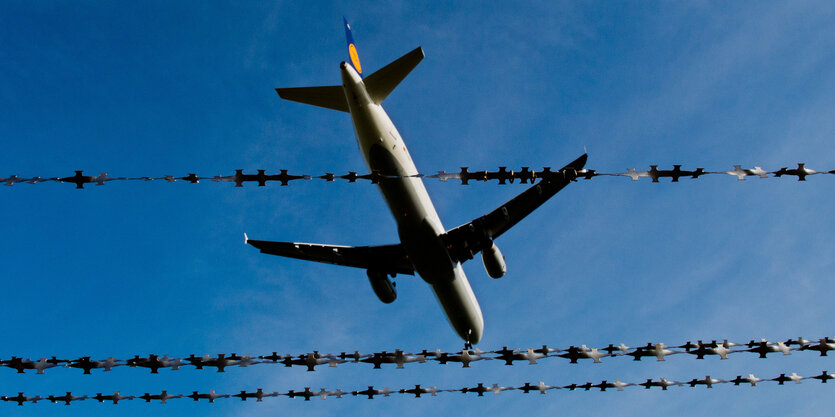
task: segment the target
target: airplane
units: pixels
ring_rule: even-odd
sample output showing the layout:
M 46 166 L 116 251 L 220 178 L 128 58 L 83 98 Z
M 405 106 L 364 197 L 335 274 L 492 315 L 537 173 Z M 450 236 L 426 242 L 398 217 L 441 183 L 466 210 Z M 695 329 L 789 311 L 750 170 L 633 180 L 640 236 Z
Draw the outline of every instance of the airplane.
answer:
M 259 249 L 262 253 L 365 269 L 372 288 L 381 302 L 389 304 L 398 296 L 392 279 L 398 274 L 412 275 L 416 273 L 431 287 L 454 330 L 464 340 L 466 350 L 481 340 L 484 326 L 482 311 L 461 265 L 481 251 L 483 264 L 489 276 L 500 279 L 506 272 L 505 260 L 494 241 L 576 178 L 588 159 L 585 153 L 558 172 L 553 173 L 495 210 L 466 224 L 450 230 L 444 228 L 400 134 L 380 104 L 425 56 L 421 46 L 373 73 L 364 77 L 348 21 L 344 19 L 350 62 L 340 62 L 342 85 L 275 89 L 279 96 L 284 99 L 350 113 L 359 146 L 369 169 L 380 173 L 377 184 L 396 222 L 400 243 L 390 245 L 357 247 L 257 240 L 251 240 L 245 235 L 245 242 Z

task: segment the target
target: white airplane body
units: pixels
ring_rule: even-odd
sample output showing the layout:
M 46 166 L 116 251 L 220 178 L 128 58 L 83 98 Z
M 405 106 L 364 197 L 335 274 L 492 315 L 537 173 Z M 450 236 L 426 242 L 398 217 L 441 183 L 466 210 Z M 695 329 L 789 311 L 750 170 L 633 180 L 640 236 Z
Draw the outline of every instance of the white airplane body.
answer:
M 342 62 L 340 66 L 342 85 L 336 86 L 275 89 L 282 98 L 350 113 L 359 147 L 370 170 L 381 175 L 378 186 L 395 220 L 401 244 L 395 245 L 359 247 L 246 240 L 264 253 L 366 269 L 374 291 L 383 303 L 391 303 L 397 296 L 388 275 L 418 273 L 431 287 L 456 333 L 470 346 L 482 339 L 484 324 L 482 311 L 461 265 L 481 250 L 485 267 L 491 277 L 500 278 L 505 272 L 504 258 L 492 241 L 576 177 L 577 172 L 585 162 L 585 155 L 562 170 L 552 179 L 546 179 L 489 214 L 450 231 L 444 228 L 402 138 L 380 103 L 424 57 L 423 48 L 418 48 L 363 79 L 361 68 L 349 27 L 345 21 L 351 63 Z
M 421 178 L 414 177 L 418 172 L 398 131 L 382 107 L 371 99 L 360 76 L 353 67 L 344 62 L 340 65 L 345 93 L 359 146 L 370 170 L 389 175 L 397 175 L 402 177 L 379 182 L 379 187 L 397 224 L 399 236 L 417 272 L 430 285 L 458 335 L 472 343 L 477 343 L 481 338 L 483 330 L 483 316 L 479 305 L 460 263 L 452 263 L 440 236 L 446 232 L 423 183 Z

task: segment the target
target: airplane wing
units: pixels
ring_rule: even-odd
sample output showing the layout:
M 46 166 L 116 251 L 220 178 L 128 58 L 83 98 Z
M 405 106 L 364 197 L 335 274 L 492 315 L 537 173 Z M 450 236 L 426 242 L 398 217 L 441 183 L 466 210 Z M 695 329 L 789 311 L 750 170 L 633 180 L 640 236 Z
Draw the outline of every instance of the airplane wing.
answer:
M 263 253 L 305 260 L 352 267 L 383 272 L 390 274 L 403 274 L 414 275 L 414 269 L 402 245 L 398 244 L 375 246 L 360 246 L 356 247 L 348 246 L 316 244 L 292 242 L 280 242 L 245 239 L 247 243 L 257 248 Z
M 520 221 L 549 199 L 569 183 L 577 178 L 577 172 L 583 168 L 587 159 L 587 154 L 584 154 L 561 170 L 546 178 L 493 211 L 470 222 L 450 230 L 443 235 L 443 239 L 452 257 L 461 262 L 471 259 L 480 251 L 491 246 L 493 241 Z

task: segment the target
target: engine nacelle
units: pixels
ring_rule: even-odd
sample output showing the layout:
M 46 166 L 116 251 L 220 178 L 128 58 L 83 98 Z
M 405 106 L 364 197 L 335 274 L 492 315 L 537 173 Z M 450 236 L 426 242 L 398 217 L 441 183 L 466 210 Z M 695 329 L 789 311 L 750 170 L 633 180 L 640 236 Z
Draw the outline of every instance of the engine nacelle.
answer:
M 506 273 L 506 265 L 504 257 L 494 242 L 489 248 L 482 250 L 482 260 L 486 271 L 490 277 L 495 279 L 500 278 Z
M 372 288 L 377 296 L 382 302 L 388 304 L 396 300 L 397 294 L 396 289 L 394 284 L 386 273 L 376 271 L 368 270 L 367 273 Z

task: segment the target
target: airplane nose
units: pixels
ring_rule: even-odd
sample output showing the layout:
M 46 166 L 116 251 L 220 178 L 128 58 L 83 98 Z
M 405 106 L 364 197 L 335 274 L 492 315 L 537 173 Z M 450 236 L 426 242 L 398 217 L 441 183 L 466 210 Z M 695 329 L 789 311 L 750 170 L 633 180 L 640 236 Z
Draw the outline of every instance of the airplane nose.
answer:
M 347 62 L 343 61 L 340 64 L 340 68 L 343 69 L 347 68 Z

